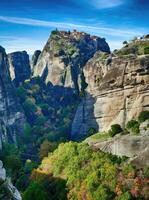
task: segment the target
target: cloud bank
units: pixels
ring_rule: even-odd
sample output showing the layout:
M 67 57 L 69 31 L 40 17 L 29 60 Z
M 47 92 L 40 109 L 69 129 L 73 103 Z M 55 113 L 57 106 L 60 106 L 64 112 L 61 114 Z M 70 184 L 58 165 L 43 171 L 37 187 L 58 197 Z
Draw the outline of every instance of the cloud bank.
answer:
M 11 17 L 5 16 L 0 16 L 0 21 L 6 22 L 9 23 L 19 24 L 33 26 L 47 27 L 52 28 L 70 29 L 77 29 L 83 31 L 92 32 L 92 31 L 96 34 L 103 34 L 117 36 L 121 36 L 121 37 L 125 36 L 129 36 L 131 37 L 135 35 L 143 35 L 141 34 L 143 33 L 129 30 L 124 30 L 111 28 L 105 27 L 101 27 L 86 25 L 76 24 L 64 22 L 65 23 L 61 22 L 45 21 L 41 20 L 26 18 Z

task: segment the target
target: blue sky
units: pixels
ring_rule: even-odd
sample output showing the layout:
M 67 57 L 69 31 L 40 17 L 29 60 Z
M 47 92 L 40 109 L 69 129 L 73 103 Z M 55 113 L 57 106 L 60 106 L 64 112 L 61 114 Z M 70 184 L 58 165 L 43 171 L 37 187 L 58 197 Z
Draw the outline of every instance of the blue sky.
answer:
M 124 40 L 129 40 L 136 36 L 138 36 L 149 33 L 148 29 L 149 25 L 149 0 L 5 0 L 1 0 L 0 3 L 0 45 L 5 46 L 7 53 L 20 50 L 27 50 L 30 55 L 37 49 L 42 49 L 48 38 L 50 34 L 51 30 L 55 29 L 56 27 L 60 30 L 71 30 L 75 29 L 86 32 L 103 37 L 105 37 L 107 41 L 110 45 L 111 49 L 120 48 Z

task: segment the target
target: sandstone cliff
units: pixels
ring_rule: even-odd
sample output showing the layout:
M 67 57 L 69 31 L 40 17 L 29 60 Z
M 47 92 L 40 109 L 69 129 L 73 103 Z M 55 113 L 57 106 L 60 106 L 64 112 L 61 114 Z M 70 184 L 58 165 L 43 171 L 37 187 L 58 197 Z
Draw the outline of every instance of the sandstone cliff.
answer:
M 149 148 L 148 143 L 149 145 L 149 120 L 147 120 L 141 124 L 140 127 L 140 134 L 136 135 L 132 134 L 131 132 L 126 134 L 122 133 L 117 135 L 116 136 L 111 138 L 107 133 L 99 133 L 92 136 L 86 139 L 85 142 L 87 142 L 91 147 L 102 151 L 105 152 L 111 153 L 115 155 L 122 156 L 126 156 L 129 158 L 131 158 L 127 161 L 133 163 L 136 167 L 141 168 L 142 168 L 149 165 L 149 157 L 148 159 Z
M 78 108 L 74 121 L 72 125 L 72 136 L 75 137 L 80 134 L 87 134 L 87 130 L 92 127 L 100 131 L 108 130 L 112 124 L 119 123 L 123 128 L 129 120 L 137 117 L 139 113 L 143 110 L 149 110 L 149 55 L 132 55 L 122 56 L 103 58 L 104 57 L 101 53 L 97 53 L 91 60 L 90 59 L 84 68 L 84 72 L 88 85 L 87 92 L 86 96 Z
M 21 108 L 16 97 L 15 96 L 15 91 L 13 85 L 12 85 L 9 73 L 8 61 L 6 53 L 4 48 L 0 47 L 0 149 L 2 145 L 2 141 L 4 142 L 10 140 L 8 141 L 16 143 L 16 137 L 17 135 L 21 135 L 23 131 L 23 129 L 25 118 Z
M 30 78 L 31 74 L 31 69 L 30 65 L 29 56 L 26 51 L 21 51 L 23 52 L 16 52 L 8 54 L 8 58 L 10 69 L 9 67 L 11 79 L 14 81 L 15 85 L 17 85 L 18 87 L 19 84 L 24 82 L 25 80 Z
M 35 65 L 36 66 L 38 59 L 41 53 L 41 51 L 40 50 L 36 50 L 33 55 L 31 61 L 31 65 L 32 73 L 34 70 Z
M 55 30 L 57 31 L 53 31 L 48 41 L 39 57 L 36 65 L 34 68 L 33 76 L 40 76 L 44 79 L 46 83 L 51 81 L 53 85 L 57 85 L 61 86 L 75 88 L 73 89 L 79 90 L 80 86 L 80 77 L 82 70 L 82 68 L 86 63 L 94 54 L 98 50 L 104 51 L 109 53 L 110 51 L 109 47 L 105 40 L 105 39 L 93 36 L 93 37 L 85 33 L 75 31 L 73 32 L 65 32 Z

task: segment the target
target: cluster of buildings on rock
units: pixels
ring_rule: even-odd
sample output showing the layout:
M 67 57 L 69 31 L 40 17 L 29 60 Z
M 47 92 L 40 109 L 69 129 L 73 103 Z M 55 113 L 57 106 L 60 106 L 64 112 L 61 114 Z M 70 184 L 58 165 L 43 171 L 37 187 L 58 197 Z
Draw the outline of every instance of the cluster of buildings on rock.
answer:
M 73 32 L 67 31 L 59 31 L 57 30 L 59 34 L 63 36 L 64 38 L 68 38 L 68 36 L 72 36 L 76 39 L 78 39 L 84 36 L 87 38 L 94 40 L 96 40 L 100 37 L 95 36 L 91 36 L 91 35 L 84 32 L 79 32 L 76 30 L 71 31 Z
M 133 39 L 135 40 L 132 41 L 136 42 L 140 41 L 147 42 L 149 41 L 149 34 L 145 35 L 141 37 L 137 37 Z

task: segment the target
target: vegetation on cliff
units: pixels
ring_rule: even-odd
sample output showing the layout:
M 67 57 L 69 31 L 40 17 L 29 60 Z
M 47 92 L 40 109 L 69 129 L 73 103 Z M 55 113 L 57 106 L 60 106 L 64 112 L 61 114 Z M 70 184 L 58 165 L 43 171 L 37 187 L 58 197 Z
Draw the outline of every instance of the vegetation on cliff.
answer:
M 148 174 L 144 171 L 140 170 L 136 170 L 135 167 L 127 163 L 125 158 L 120 158 L 116 156 L 91 149 L 87 144 L 68 142 L 70 143 L 60 144 L 59 147 L 53 153 L 49 153 L 48 157 L 44 158 L 41 164 L 38 169 L 33 171 L 32 173 L 30 185 L 24 193 L 24 200 L 29 200 L 33 195 L 36 199 L 40 200 L 45 199 L 43 200 L 53 199 L 58 200 L 63 199 L 80 200 L 84 199 L 89 200 L 109 200 L 116 199 L 123 200 L 140 199 L 145 199 L 149 198 L 148 188 L 149 180 Z M 54 194 L 53 191 L 53 184 L 56 185 Z M 36 196 L 34 195 L 40 192 L 40 198 Z M 59 178 L 59 182 L 55 182 L 58 180 Z M 33 186 L 37 184 L 37 187 Z M 56 190 L 58 186 L 59 190 Z M 53 182 L 51 183 L 52 178 Z
M 123 48 L 119 50 L 115 50 L 114 53 L 120 56 L 123 55 L 127 55 L 131 54 L 140 55 L 149 54 L 149 39 L 145 37 L 137 38 L 135 37 L 134 39 L 129 42 L 125 41 L 123 43 L 124 47 Z

